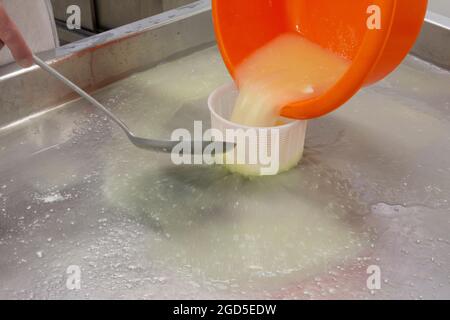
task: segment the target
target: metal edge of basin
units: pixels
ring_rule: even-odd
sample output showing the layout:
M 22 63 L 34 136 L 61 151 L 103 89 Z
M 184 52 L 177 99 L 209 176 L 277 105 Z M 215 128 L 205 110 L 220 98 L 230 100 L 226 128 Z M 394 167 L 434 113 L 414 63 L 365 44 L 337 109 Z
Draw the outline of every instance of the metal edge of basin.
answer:
M 426 15 L 425 23 L 422 29 L 421 34 L 411 53 L 416 56 L 424 60 L 446 69 L 450 69 L 450 18 L 430 11 Z
M 135 71 L 149 67 L 181 52 L 211 43 L 215 40 L 211 16 L 211 5 L 209 0 L 201 0 L 136 22 L 38 55 L 50 62 L 60 71 L 82 87 L 91 90 L 108 84 L 126 76 Z M 20 69 L 14 64 L 0 68 L 0 129 L 9 124 L 70 100 L 76 97 L 68 89 L 35 66 L 27 69 Z M 422 59 L 444 68 L 450 69 L 450 18 L 428 11 L 422 32 L 411 53 Z
M 80 86 L 88 90 L 92 90 L 101 87 L 124 77 L 135 71 L 150 67 L 173 56 L 203 45 L 212 44 L 215 38 L 210 13 L 210 0 L 201 0 L 182 7 L 171 10 L 104 33 L 39 54 L 40 57 L 50 62 L 58 70 Z M 71 91 L 36 66 L 21 70 L 15 63 L 0 68 L 0 129 L 19 120 L 59 105 L 77 97 Z

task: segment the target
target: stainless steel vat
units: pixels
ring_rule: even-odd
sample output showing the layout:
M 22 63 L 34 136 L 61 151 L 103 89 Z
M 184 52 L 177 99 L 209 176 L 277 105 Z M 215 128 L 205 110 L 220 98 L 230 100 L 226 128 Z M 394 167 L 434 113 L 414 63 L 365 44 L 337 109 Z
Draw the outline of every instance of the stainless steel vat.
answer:
M 74 98 L 65 88 L 37 68 L 21 71 L 12 66 L 0 69 L 0 298 L 80 298 L 307 298 L 417 299 L 450 298 L 450 91 L 450 72 L 410 55 L 396 72 L 375 86 L 365 89 L 335 114 L 310 122 L 305 158 L 299 168 L 278 177 L 249 180 L 228 173 L 219 167 L 175 167 L 167 156 L 138 151 L 125 140 L 120 132 L 92 107 Z M 168 137 L 173 128 L 191 128 L 194 120 L 208 121 L 206 101 L 209 92 L 222 83 L 230 80 L 215 47 L 208 1 L 199 1 L 191 6 L 167 12 L 43 54 L 62 72 L 85 88 L 96 89 L 95 96 L 121 116 L 139 133 Z M 445 67 L 449 52 L 435 41 L 434 29 L 448 37 L 448 26 L 434 23 L 430 18 L 414 52 Z M 371 290 L 367 285 L 369 267 L 374 265 L 381 269 L 381 290 Z M 81 270 L 81 288 L 77 290 L 67 285 L 72 265 Z M 423 48 L 425 42 L 437 49 L 430 53 Z

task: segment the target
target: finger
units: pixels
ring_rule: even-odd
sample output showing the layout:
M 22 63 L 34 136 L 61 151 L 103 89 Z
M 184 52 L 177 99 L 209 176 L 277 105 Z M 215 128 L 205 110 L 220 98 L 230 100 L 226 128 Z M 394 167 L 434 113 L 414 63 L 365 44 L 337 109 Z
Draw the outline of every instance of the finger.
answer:
M 10 50 L 14 58 L 20 66 L 24 67 L 28 67 L 33 64 L 32 53 L 30 49 L 27 45 L 16 25 L 10 18 L 1 4 L 0 5 L 0 39 Z
M 0 40 L 0 50 L 4 47 L 4 43 Z

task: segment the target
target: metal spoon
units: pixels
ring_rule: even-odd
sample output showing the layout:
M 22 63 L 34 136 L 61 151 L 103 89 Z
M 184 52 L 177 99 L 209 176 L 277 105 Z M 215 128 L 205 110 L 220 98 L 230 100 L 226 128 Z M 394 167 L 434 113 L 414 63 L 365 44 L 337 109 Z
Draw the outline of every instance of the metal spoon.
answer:
M 43 69 L 58 79 L 93 105 L 102 111 L 124 131 L 128 138 L 135 146 L 139 148 L 158 152 L 171 153 L 174 147 L 181 143 L 185 144 L 183 150 L 188 151 L 190 150 L 190 154 L 203 154 L 206 147 L 211 146 L 215 147 L 216 152 L 222 150 L 225 152 L 234 148 L 234 144 L 224 142 L 208 141 L 174 141 L 149 139 L 138 137 L 129 129 L 125 123 L 115 116 L 115 115 L 99 102 L 75 84 L 69 80 L 53 68 L 51 67 L 35 55 L 33 55 L 34 62 Z M 222 144 L 222 148 L 218 147 Z

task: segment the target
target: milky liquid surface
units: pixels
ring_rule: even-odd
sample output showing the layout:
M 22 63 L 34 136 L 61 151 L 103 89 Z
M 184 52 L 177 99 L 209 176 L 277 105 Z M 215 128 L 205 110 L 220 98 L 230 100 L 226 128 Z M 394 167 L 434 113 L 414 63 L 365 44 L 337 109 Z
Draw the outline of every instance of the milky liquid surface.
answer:
M 308 165 L 276 178 L 257 178 L 253 180 L 229 172 L 220 166 L 185 166 L 177 167 L 165 162 L 146 161 L 140 164 L 126 153 L 122 156 L 124 163 L 114 158 L 105 158 L 107 178 L 103 187 L 105 195 L 114 206 L 131 209 L 157 231 L 154 239 L 157 245 L 149 245 L 148 254 L 157 258 L 159 262 L 173 269 L 192 273 L 194 281 L 207 281 L 229 289 L 238 288 L 242 290 L 275 289 L 280 282 L 286 283 L 324 272 L 329 264 L 342 262 L 368 247 L 368 234 L 357 225 L 345 220 L 345 208 L 358 206 L 354 199 L 344 201 L 332 195 L 319 199 L 309 184 L 315 173 Z M 205 62 L 215 57 L 209 49 L 174 62 L 156 67 L 152 71 L 137 74 L 108 94 L 138 86 L 152 88 L 161 92 L 166 92 L 175 105 L 184 102 L 177 112 L 164 125 L 164 130 L 180 127 L 192 127 L 192 121 L 210 117 L 204 104 L 204 113 L 200 112 L 202 104 L 193 105 L 186 102 L 195 100 L 197 96 L 208 95 L 223 77 L 214 64 Z M 177 91 L 165 90 L 166 82 L 159 79 L 176 79 L 178 83 Z M 141 100 L 134 106 L 144 111 L 148 104 L 148 100 Z M 208 82 L 202 75 L 196 74 L 194 78 L 190 70 L 200 70 L 208 77 Z M 142 125 L 144 136 L 156 127 Z M 297 193 L 280 192 L 284 188 L 299 188 Z M 189 100 L 175 102 L 180 98 L 189 95 Z M 134 167 L 133 173 L 126 170 L 129 166 Z M 330 203 L 339 203 L 339 206 L 329 207 Z M 276 194 L 276 201 L 267 200 Z M 202 86 L 195 86 L 198 80 L 202 82 Z M 128 172 L 126 178 L 119 172 Z M 174 111 L 160 109 L 162 113 Z
M 0 133 L 0 298 L 83 299 L 213 299 L 280 298 L 389 299 L 450 298 L 450 202 L 450 73 L 409 56 L 397 71 L 376 85 L 363 90 L 336 112 L 310 122 L 303 164 L 280 176 L 249 179 L 230 173 L 220 167 L 174 166 L 168 156 L 137 149 L 130 143 L 121 130 L 85 101 L 79 100 Z M 193 120 L 201 120 L 209 126 L 208 96 L 214 89 L 231 80 L 216 47 L 210 47 L 131 76 L 94 93 L 95 97 L 123 119 L 140 136 L 167 138 L 177 128 L 193 129 Z M 379 265 L 382 272 L 382 289 L 372 292 L 366 287 L 369 265 Z M 81 290 L 67 290 L 67 268 L 72 265 L 80 266 L 82 274 Z

